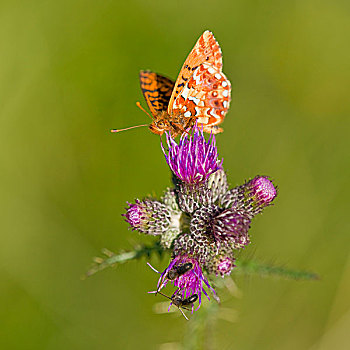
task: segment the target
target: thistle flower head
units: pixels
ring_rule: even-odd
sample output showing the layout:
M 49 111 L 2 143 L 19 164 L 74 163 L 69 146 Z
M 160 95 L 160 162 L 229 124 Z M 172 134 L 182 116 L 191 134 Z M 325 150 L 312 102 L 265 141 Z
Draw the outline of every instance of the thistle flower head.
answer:
M 172 260 L 167 268 L 161 273 L 156 290 L 159 291 L 166 286 L 169 281 L 171 283 L 177 288 L 173 294 L 180 295 L 184 299 L 196 294 L 198 295 L 199 305 L 197 309 L 201 306 L 202 292 L 210 300 L 208 295 L 204 288 L 204 285 L 215 294 L 215 290 L 210 285 L 208 281 L 204 275 L 199 263 L 196 259 L 187 255 L 178 255 Z
M 225 275 L 230 275 L 232 270 L 236 265 L 234 264 L 236 259 L 234 255 L 235 253 L 231 246 L 225 245 L 221 245 L 215 255 L 213 255 L 211 259 L 205 263 L 205 268 L 209 274 L 214 274 L 217 276 L 225 277 Z
M 170 211 L 167 206 L 160 202 L 147 199 L 141 201 L 137 199 L 134 204 L 128 203 L 128 207 L 126 209 L 126 213 L 121 215 L 125 217 L 125 221 L 128 222 L 132 230 L 137 230 L 143 233 L 153 235 L 160 235 L 168 230 L 171 220 L 171 215 Z
M 239 191 L 241 194 L 239 202 L 237 204 L 249 213 L 252 217 L 263 211 L 262 210 L 266 207 L 270 205 L 275 198 L 277 194 L 277 190 L 271 180 L 266 176 L 257 176 L 252 179 L 242 186 L 241 186 Z
M 217 268 L 216 275 L 220 275 L 219 274 L 223 277 L 225 276 L 223 275 L 229 275 L 234 265 L 232 259 L 231 259 L 228 257 L 221 257 L 218 262 L 217 264 Z
M 223 169 L 219 169 L 219 170 L 212 174 L 210 176 L 208 180 L 208 188 L 210 189 L 212 197 L 212 202 L 214 203 L 221 200 L 221 198 L 225 195 L 228 190 L 228 186 L 226 174 L 224 170 Z
M 200 264 L 204 264 L 211 259 L 217 250 L 217 248 L 213 237 L 204 233 L 200 231 L 190 233 L 186 233 L 182 234 L 175 238 L 173 245 L 173 251 L 174 255 L 185 255 L 187 254 L 195 258 Z
M 214 172 L 221 168 L 223 162 L 218 160 L 218 156 L 215 138 L 215 136 L 211 134 L 207 142 L 205 139 L 202 130 L 199 130 L 197 126 L 195 126 L 192 134 L 183 133 L 178 143 L 173 139 L 169 133 L 166 133 L 166 138 L 168 147 L 168 151 L 166 151 L 162 144 L 163 153 L 170 168 L 174 175 L 183 182 L 193 185 L 203 183 Z
M 128 203 L 127 201 L 128 207 L 124 209 L 126 209 L 126 213 L 121 215 L 125 216 L 125 221 L 128 222 L 131 227 L 132 230 L 141 230 L 145 229 L 150 218 L 150 214 L 146 209 L 146 205 L 138 200 L 137 199 L 135 204 Z
M 244 212 L 240 210 L 236 210 L 235 208 L 230 208 L 223 211 L 219 214 L 214 217 L 212 221 L 212 233 L 219 245 L 224 244 L 231 247 L 235 249 L 241 248 L 250 243 L 248 232 L 250 225 L 251 221 L 248 215 Z
M 255 205 L 263 207 L 269 205 L 273 201 L 277 194 L 277 191 L 272 182 L 267 176 L 256 176 L 255 178 L 249 181 L 247 185 L 249 189 L 251 198 L 252 198 Z
M 230 207 L 243 210 L 252 218 L 259 213 L 266 207 L 270 205 L 277 195 L 277 189 L 272 182 L 267 176 L 257 176 L 240 186 L 234 188 L 226 192 L 220 199 L 220 203 L 225 209 Z

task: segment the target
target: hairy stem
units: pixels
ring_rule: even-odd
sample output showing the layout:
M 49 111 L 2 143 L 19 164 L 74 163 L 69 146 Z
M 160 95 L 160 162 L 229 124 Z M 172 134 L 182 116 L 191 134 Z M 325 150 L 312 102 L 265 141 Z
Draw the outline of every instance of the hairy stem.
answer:
M 101 258 L 99 257 L 95 257 L 93 266 L 89 269 L 83 277 L 89 277 L 100 271 L 101 271 L 109 267 L 112 267 L 118 264 L 124 263 L 131 260 L 138 259 L 144 256 L 150 257 L 152 253 L 157 253 L 160 257 L 166 251 L 160 246 L 159 242 L 156 242 L 152 245 L 142 245 L 134 247 L 134 250 L 126 252 L 122 252 L 118 254 L 113 253 L 107 249 L 103 249 L 102 252 L 106 257 Z
M 235 262 L 237 267 L 235 270 L 234 269 L 235 273 L 248 274 L 258 274 L 262 276 L 270 276 L 283 277 L 288 279 L 303 280 L 318 280 L 319 276 L 315 273 L 307 271 L 297 270 L 292 269 L 282 266 L 277 266 L 270 264 L 266 264 L 262 263 L 252 260 L 240 260 Z

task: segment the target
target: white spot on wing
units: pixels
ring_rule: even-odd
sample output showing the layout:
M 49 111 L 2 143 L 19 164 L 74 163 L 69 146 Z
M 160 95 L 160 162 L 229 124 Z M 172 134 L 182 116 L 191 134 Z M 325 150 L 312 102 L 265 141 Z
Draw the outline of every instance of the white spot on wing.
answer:
M 228 107 L 228 102 L 227 101 L 223 101 L 223 107 L 226 108 Z
M 224 82 L 223 80 L 222 85 L 224 87 L 228 86 L 228 84 L 225 80 Z
M 202 114 L 201 110 L 197 107 L 195 107 L 196 114 L 195 115 L 197 116 Z
M 200 74 L 197 74 L 198 70 L 196 70 L 192 77 L 195 81 L 197 85 L 200 84 Z
M 192 115 L 190 111 L 188 111 L 184 113 L 184 116 L 187 117 L 191 117 L 191 115 Z
M 198 120 L 198 123 L 205 124 L 207 124 L 209 120 L 209 118 L 207 117 L 200 117 L 196 120 Z
M 215 69 L 211 67 L 210 68 L 209 66 L 208 71 L 210 74 L 214 74 L 215 73 Z
M 189 99 L 188 100 L 194 101 L 193 102 L 197 105 L 198 105 L 200 101 L 198 98 L 191 96 L 187 98 Z
M 222 93 L 222 94 L 224 97 L 228 97 L 228 90 L 224 90 Z
M 187 86 L 186 85 L 181 93 L 182 97 L 186 100 L 188 96 L 189 90 Z
M 219 81 L 221 79 L 221 75 L 218 73 L 216 73 L 215 75 L 215 79 L 216 77 Z
M 214 109 L 211 109 L 209 113 L 210 115 L 216 118 L 217 118 L 216 113 L 215 115 Z

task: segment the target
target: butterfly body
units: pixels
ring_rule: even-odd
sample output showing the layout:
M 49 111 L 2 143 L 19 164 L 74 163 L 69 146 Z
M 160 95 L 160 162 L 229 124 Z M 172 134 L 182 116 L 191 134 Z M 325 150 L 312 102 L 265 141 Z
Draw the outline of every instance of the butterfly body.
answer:
M 215 134 L 224 131 L 217 126 L 223 121 L 229 107 L 231 92 L 231 84 L 222 71 L 222 57 L 221 50 L 213 35 L 210 31 L 205 31 L 199 39 L 186 60 L 175 83 L 166 77 L 150 71 L 140 71 L 140 83 L 143 94 L 152 114 L 153 122 L 149 125 L 149 129 L 156 134 L 162 135 L 165 131 L 169 131 L 173 137 L 183 133 L 194 126 L 196 122 L 206 132 Z
M 184 117 L 182 113 L 178 113 L 171 115 L 168 114 L 167 111 L 163 111 L 158 114 L 153 116 L 154 121 L 149 125 L 149 130 L 155 134 L 162 135 L 165 131 L 169 131 L 173 137 L 177 137 L 176 136 L 183 133 L 187 129 L 192 127 L 195 123 L 195 118 L 188 118 Z

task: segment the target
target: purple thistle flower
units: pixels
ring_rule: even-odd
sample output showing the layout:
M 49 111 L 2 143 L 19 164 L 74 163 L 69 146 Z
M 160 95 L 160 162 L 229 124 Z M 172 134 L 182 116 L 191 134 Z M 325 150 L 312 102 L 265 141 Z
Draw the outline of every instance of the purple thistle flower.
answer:
M 168 148 L 168 153 L 162 145 L 162 149 L 169 167 L 177 178 L 186 183 L 192 185 L 202 183 L 207 180 L 209 176 L 219 169 L 221 169 L 222 163 L 218 158 L 215 136 L 211 134 L 207 142 L 205 139 L 202 130 L 199 130 L 197 126 L 194 126 L 192 134 L 182 133 L 178 145 L 168 132 L 166 133 L 166 137 Z
M 248 182 L 247 186 L 249 187 L 250 195 L 253 200 L 255 206 L 263 207 L 269 205 L 273 201 L 277 194 L 277 191 L 272 182 L 267 176 L 256 176 L 255 178 Z
M 138 200 L 137 199 L 136 204 L 132 204 L 128 202 L 126 203 L 130 206 L 129 207 L 125 209 L 127 210 L 126 214 L 122 215 L 125 216 L 126 220 L 130 225 L 133 231 L 134 230 L 141 228 L 146 225 L 149 219 L 149 217 L 144 205 Z
M 235 265 L 235 253 L 250 243 L 248 232 L 252 219 L 274 200 L 278 190 L 267 176 L 258 176 L 233 189 L 229 189 L 226 174 L 222 166 L 222 160 L 218 159 L 215 137 L 211 134 L 207 142 L 202 132 L 196 125 L 191 134 L 183 133 L 178 143 L 172 137 L 170 133 L 166 132 L 167 151 L 161 143 L 166 160 L 173 174 L 173 188 L 167 189 L 160 201 L 148 199 L 129 204 L 123 215 L 133 230 L 152 235 L 159 235 L 159 246 L 164 249 L 170 249 L 173 257 L 168 266 L 163 272 L 159 272 L 149 265 L 155 271 L 160 274 L 156 290 L 149 293 L 158 293 L 170 299 L 170 305 L 176 305 L 187 319 L 181 308 L 188 309 L 198 300 L 199 304 L 196 310 L 200 308 L 202 301 L 202 293 L 210 300 L 208 293 L 209 289 L 214 299 L 219 301 L 215 291 L 202 272 L 223 277 L 230 274 Z M 172 296 L 165 295 L 162 291 L 169 283 L 175 287 Z
M 210 285 L 203 273 L 198 261 L 194 258 L 187 255 L 178 255 L 171 261 L 169 265 L 160 275 L 157 286 L 157 291 L 159 291 L 166 286 L 169 281 L 177 288 L 173 294 L 174 295 L 180 295 L 184 299 L 196 294 L 198 295 L 199 305 L 196 310 L 200 309 L 202 298 L 202 291 L 209 301 L 210 299 L 204 288 L 204 284 L 211 291 L 217 299 L 215 291 Z M 177 271 L 186 264 L 191 264 L 191 268 L 182 274 L 178 274 Z M 149 264 L 148 264 L 154 271 L 160 273 Z

